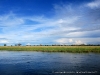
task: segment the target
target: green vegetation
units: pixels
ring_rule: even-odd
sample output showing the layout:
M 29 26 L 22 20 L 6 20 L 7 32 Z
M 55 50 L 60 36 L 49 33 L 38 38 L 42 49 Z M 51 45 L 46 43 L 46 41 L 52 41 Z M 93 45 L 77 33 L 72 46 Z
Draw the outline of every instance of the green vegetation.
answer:
M 87 53 L 91 52 L 100 53 L 100 46 L 1 46 L 0 49 L 1 51 L 5 50 L 10 51 L 35 51 L 48 52 L 66 52 L 79 53 Z

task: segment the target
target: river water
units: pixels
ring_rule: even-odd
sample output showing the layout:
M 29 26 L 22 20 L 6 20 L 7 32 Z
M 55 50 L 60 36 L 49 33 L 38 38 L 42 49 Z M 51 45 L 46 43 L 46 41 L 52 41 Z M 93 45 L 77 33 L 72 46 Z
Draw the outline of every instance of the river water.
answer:
M 49 53 L 51 52 L 40 52 L 24 51 L 0 51 L 0 75 L 100 75 L 100 55 L 99 53 L 95 54 L 97 53 L 67 53 L 53 52 Z

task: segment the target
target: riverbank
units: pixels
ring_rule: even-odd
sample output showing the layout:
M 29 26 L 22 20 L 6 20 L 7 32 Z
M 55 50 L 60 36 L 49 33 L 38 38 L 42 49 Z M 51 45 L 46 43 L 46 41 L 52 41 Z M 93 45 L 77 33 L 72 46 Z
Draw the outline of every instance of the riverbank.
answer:
M 48 52 L 65 52 L 78 53 L 87 53 L 91 52 L 100 53 L 100 46 L 0 46 L 0 51 L 6 50 L 7 51 L 35 51 Z

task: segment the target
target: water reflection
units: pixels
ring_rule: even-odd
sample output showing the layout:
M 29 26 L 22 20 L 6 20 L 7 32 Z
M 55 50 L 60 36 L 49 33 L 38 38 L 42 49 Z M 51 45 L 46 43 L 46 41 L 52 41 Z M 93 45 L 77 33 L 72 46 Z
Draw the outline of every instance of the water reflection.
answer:
M 95 75 L 100 73 L 100 54 L 90 53 L 84 53 L 86 54 L 80 53 L 82 54 L 76 53 L 57 53 L 41 52 L 33 52 L 29 51 L 31 52 L 23 51 L 24 52 L 19 51 L 21 52 L 15 51 L 16 52 L 12 51 L 0 51 L 0 75 L 61 75 L 72 74 L 70 75 L 75 74 L 85 74 L 90 75 L 88 74 L 92 75 L 91 74 Z

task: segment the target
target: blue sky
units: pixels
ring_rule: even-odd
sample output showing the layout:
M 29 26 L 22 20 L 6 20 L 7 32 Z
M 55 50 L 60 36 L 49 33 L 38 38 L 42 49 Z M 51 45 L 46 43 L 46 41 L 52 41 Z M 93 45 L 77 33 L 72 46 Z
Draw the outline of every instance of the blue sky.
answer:
M 33 45 L 42 44 L 100 44 L 100 0 L 0 0 L 0 45 L 2 45 L 5 43 L 8 45 L 13 45 L 19 43 L 23 44 L 24 45 L 29 44 Z

